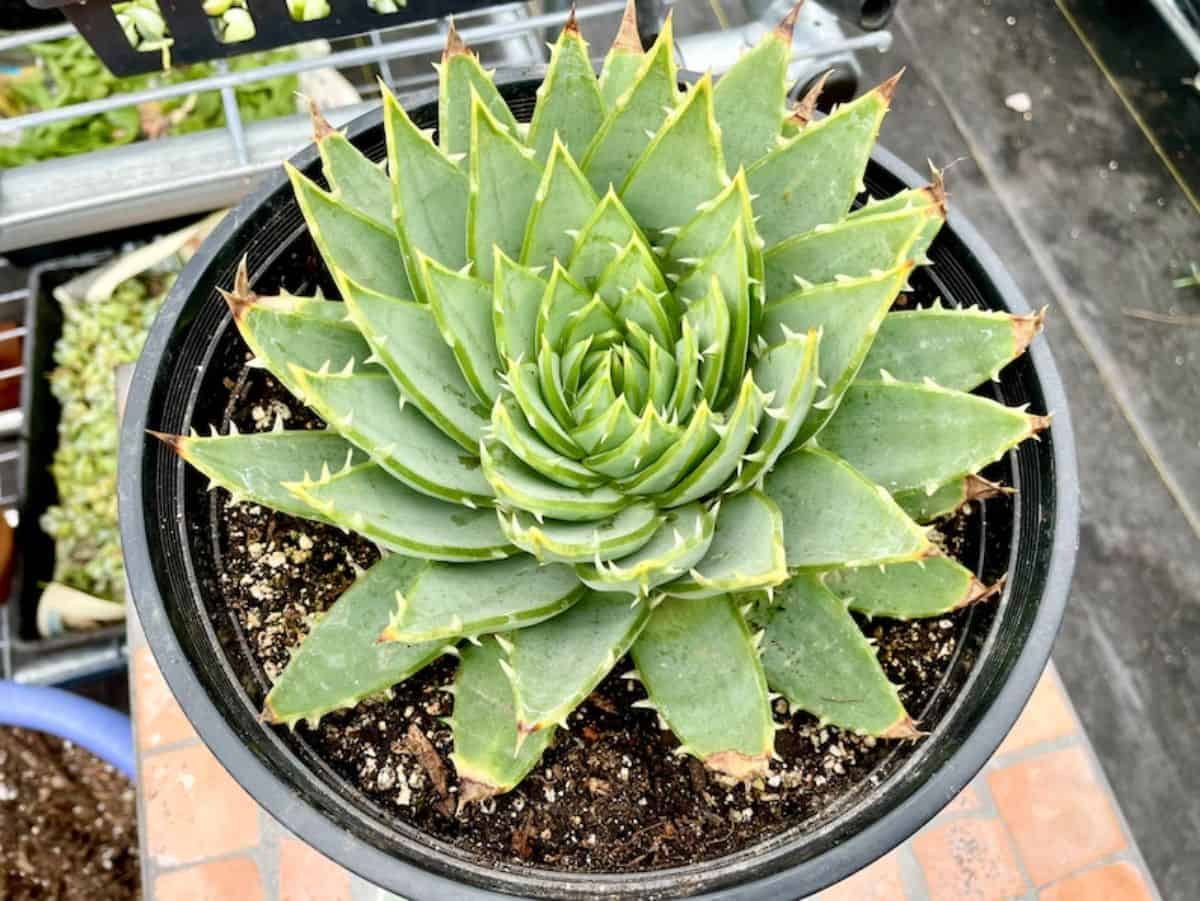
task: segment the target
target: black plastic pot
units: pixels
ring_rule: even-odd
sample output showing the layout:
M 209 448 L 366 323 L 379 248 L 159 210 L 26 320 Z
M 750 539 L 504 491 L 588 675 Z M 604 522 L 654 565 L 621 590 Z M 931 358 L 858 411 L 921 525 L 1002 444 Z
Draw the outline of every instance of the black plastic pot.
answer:
M 725 896 L 752 899 L 795 898 L 823 888 L 860 868 L 906 839 L 956 795 L 985 763 L 1013 724 L 1042 672 L 1062 617 L 1075 556 L 1078 499 L 1075 455 L 1063 389 L 1044 340 L 1007 369 L 991 393 L 1005 402 L 1055 411 L 1054 427 L 1037 442 L 1025 442 L 992 472 L 1020 489 L 1013 504 L 989 505 L 971 524 L 977 565 L 986 576 L 1009 572 L 1006 590 L 997 605 L 974 608 L 962 621 L 959 653 L 923 718 L 938 725 L 920 745 L 897 748 L 877 771 L 878 787 L 863 784 L 833 809 L 740 853 L 695 865 L 651 872 L 591 875 L 512 866 L 483 860 L 388 817 L 316 756 L 300 735 L 262 725 L 257 716 L 266 685 L 215 585 L 209 507 L 202 479 L 144 433 L 147 427 L 177 433 L 221 421 L 226 390 L 219 383 L 227 365 L 241 360 L 242 348 L 216 287 L 230 287 L 237 262 L 247 254 L 252 282 L 263 293 L 285 286 L 296 293 L 329 286 L 286 180 L 280 173 L 226 219 L 178 280 L 146 344 L 133 380 L 122 437 L 120 501 L 123 539 L 133 594 L 148 640 L 171 686 L 200 735 L 237 780 L 283 824 L 330 857 L 362 876 L 410 899 L 490 897 L 495 893 L 558 898 Z M 970 226 L 954 215 L 930 253 L 936 264 L 917 275 L 917 293 L 940 294 L 947 302 L 1026 312 L 1030 309 L 991 251 Z M 883 197 L 919 180 L 915 173 L 881 149 L 875 155 L 866 179 L 870 192 Z M 521 71 L 501 78 L 502 91 L 519 119 L 529 119 L 538 80 Z M 385 155 L 382 119 L 376 111 L 350 125 L 350 138 L 373 159 Z M 417 95 L 410 109 L 418 127 L 436 126 L 436 92 Z M 319 175 L 318 153 L 311 146 L 292 161 L 315 177 Z

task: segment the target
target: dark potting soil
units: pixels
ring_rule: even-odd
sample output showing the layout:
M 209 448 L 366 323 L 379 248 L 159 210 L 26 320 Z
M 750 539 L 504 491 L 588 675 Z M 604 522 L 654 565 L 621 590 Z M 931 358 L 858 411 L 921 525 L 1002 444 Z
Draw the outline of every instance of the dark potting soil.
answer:
M 451 735 L 438 719 L 451 713 L 453 698 L 440 689 L 452 681 L 455 660 L 446 657 L 384 696 L 324 717 L 316 729 L 298 725 L 294 740 L 306 742 L 352 786 L 383 812 L 454 845 L 495 860 L 583 871 L 630 871 L 693 863 L 732 853 L 829 811 L 879 782 L 913 744 L 878 740 L 822 726 L 809 714 L 788 715 L 784 701 L 776 701 L 777 755 L 768 778 L 749 784 L 725 784 L 693 758 L 672 754 L 677 742 L 650 711 L 630 706 L 645 695 L 638 682 L 621 678 L 633 665 L 625 659 L 573 715 L 537 768 L 512 792 L 456 814 Z M 373 545 L 362 538 L 246 503 L 230 504 L 228 495 L 217 490 L 211 503 L 221 605 L 226 605 L 268 682 L 278 676 L 315 614 L 327 608 L 379 554 Z M 924 710 L 958 655 L 955 673 L 968 671 L 975 648 L 958 648 L 966 610 L 939 618 L 910 622 L 878 619 L 860 624 L 878 644 L 881 663 L 914 716 Z M 247 369 L 224 381 L 231 394 L 226 414 L 242 431 L 264 431 L 282 417 L 287 428 L 321 428 L 321 423 L 261 369 Z M 970 525 L 970 513 L 939 525 L 944 547 L 954 554 Z
M 52 736 L 16 728 L 0 727 L 0 897 L 9 901 L 31 901 L 35 899 L 88 899 L 94 901 L 138 898 L 140 882 L 135 796 L 130 780 L 87 751 Z

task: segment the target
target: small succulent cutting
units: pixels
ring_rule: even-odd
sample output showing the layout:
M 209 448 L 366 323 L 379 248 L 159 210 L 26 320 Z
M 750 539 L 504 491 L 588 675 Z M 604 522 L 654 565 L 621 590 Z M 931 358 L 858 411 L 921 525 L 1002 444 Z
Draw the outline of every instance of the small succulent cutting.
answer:
M 510 790 L 530 771 L 569 715 L 628 652 L 652 706 L 689 754 L 734 779 L 765 774 L 773 753 L 772 693 L 838 727 L 894 740 L 920 735 L 853 616 L 928 617 L 954 610 L 993 592 L 936 546 L 924 523 L 998 489 L 974 473 L 1048 425 L 1048 419 L 968 393 L 1026 350 L 1042 320 L 974 309 L 890 310 L 946 218 L 941 181 L 854 209 L 872 145 L 897 83 L 894 78 L 819 119 L 813 95 L 789 109 L 786 76 L 796 10 L 717 82 L 707 75 L 680 89 L 669 21 L 654 46 L 642 52 L 631 8 L 597 78 L 573 17 L 555 44 L 530 123 L 518 123 L 491 77 L 452 29 L 441 61 L 438 129 L 421 132 L 389 93 L 384 96 L 387 168 L 369 161 L 343 136 L 316 117 L 325 186 L 288 167 L 296 196 L 342 300 L 254 293 L 244 263 L 226 300 L 256 360 L 327 423 L 327 430 L 162 438 L 215 484 L 239 498 L 363 534 L 387 552 L 317 621 L 266 698 L 265 719 L 292 725 L 380 694 L 448 652 L 459 656 L 451 725 L 462 803 Z

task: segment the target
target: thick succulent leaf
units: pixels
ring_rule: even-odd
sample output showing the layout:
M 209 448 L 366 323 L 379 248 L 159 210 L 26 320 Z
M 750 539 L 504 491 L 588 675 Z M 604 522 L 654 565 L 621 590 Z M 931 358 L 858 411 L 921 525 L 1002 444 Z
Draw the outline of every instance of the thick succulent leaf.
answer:
M 904 620 L 933 617 L 962 608 L 992 595 L 994 591 L 979 581 L 972 572 L 951 558 L 940 556 L 922 561 L 896 564 L 884 567 L 872 566 L 834 569 L 824 575 L 824 585 L 848 603 L 851 610 L 873 617 L 878 616 Z
M 396 228 L 409 263 L 415 263 L 416 253 L 423 253 L 456 271 L 467 263 L 466 234 L 468 199 L 468 180 L 465 172 L 444 155 L 433 143 L 430 136 L 417 129 L 390 91 L 384 90 L 384 117 L 391 182 L 390 195 Z
M 579 422 L 587 422 L 608 412 L 618 400 L 618 394 L 612 377 L 613 359 L 611 350 L 599 356 L 595 367 L 587 377 L 576 398 L 573 407 L 573 417 Z
M 577 234 L 585 225 L 599 203 L 599 199 L 573 158 L 561 141 L 556 140 L 553 145 L 530 211 L 521 249 L 521 262 L 528 266 L 550 265 L 554 260 L 569 260 Z
M 427 305 L 386 297 L 349 284 L 344 298 L 347 312 L 369 344 L 375 356 L 397 382 L 405 395 L 429 420 L 469 452 L 475 453 L 487 422 L 487 407 L 481 404 L 465 380 L 452 352 L 443 339 L 431 310 Z
M 514 262 L 497 249 L 495 257 L 492 303 L 493 328 L 495 332 L 497 349 L 504 360 L 530 356 L 534 351 L 537 316 L 547 284 L 535 270 Z
M 656 607 L 632 648 L 632 656 L 651 703 L 681 742 L 682 750 L 701 759 L 710 769 L 738 778 L 766 775 L 773 750 L 775 729 L 769 703 L 765 675 L 749 630 L 729 596 L 724 595 L 703 599 L 667 598 Z
M 582 38 L 573 17 L 566 24 L 551 51 L 551 59 L 543 82 L 537 92 L 537 104 L 529 127 L 528 142 L 542 162 L 548 158 L 556 134 L 575 156 L 582 156 L 605 117 L 605 106 L 589 56 L 586 42 Z
M 406 555 L 434 560 L 471 562 L 506 557 L 515 550 L 505 537 L 497 521 L 495 512 L 489 508 L 472 510 L 444 502 L 412 490 L 375 463 L 365 463 L 314 479 L 308 478 L 285 485 L 296 497 L 317 510 L 331 523 L 356 532 L 388 548 Z
M 627 4 L 613 44 L 605 58 L 599 80 L 599 86 L 606 110 L 614 109 L 619 99 L 632 87 L 644 57 L 644 52 L 638 32 L 635 0 L 627 0 Z
M 562 357 L 560 367 L 563 389 L 566 394 L 573 397 L 579 389 L 584 367 L 587 362 L 593 339 L 589 338 L 582 342 L 568 348 Z
M 618 320 L 628 328 L 629 323 L 635 323 L 650 338 L 662 348 L 670 348 L 675 340 L 675 323 L 663 304 L 664 298 L 644 284 L 639 284 L 621 298 L 614 309 L 614 313 Z M 646 357 L 650 354 L 649 341 L 644 348 Z
M 580 161 L 581 167 L 598 193 L 620 187 L 631 169 L 678 100 L 678 82 L 674 60 L 674 42 L 671 21 L 668 17 L 654 45 L 644 57 L 631 85 L 618 99 Z
M 491 504 L 494 493 L 481 472 L 478 457 L 469 454 L 404 400 L 391 377 L 382 369 L 372 366 L 357 371 L 336 373 L 294 370 L 294 375 L 306 404 L 348 440 L 352 442 L 392 475 L 416 490 L 443 500 L 468 506 Z
M 795 136 L 784 141 L 748 170 L 750 191 L 756 196 L 755 211 L 759 216 L 758 228 L 768 247 L 820 225 L 838 222 L 845 216 L 860 188 L 867 161 L 894 88 L 894 78 L 818 121 L 812 122 Z
M 478 96 L 494 120 L 508 133 L 514 135 L 518 133 L 516 122 L 508 105 L 498 91 L 491 77 L 481 66 L 476 55 L 466 49 L 453 30 L 448 38 L 439 73 L 439 141 L 442 152 L 450 156 L 467 153 L 471 148 L 473 97 Z
M 544 341 L 553 349 L 564 350 L 569 346 L 566 336 L 576 320 L 591 300 L 591 296 L 584 287 L 569 274 L 556 260 L 551 275 L 541 301 L 536 322 L 534 343 L 529 352 L 531 359 L 539 352 Z
M 597 280 L 596 291 L 603 298 L 610 308 L 616 308 L 624 296 L 639 286 L 654 294 L 665 292 L 667 287 L 652 253 L 639 238 L 633 238 L 606 267 Z
M 463 651 L 454 684 L 454 709 L 450 720 L 454 749 L 450 756 L 459 778 L 459 806 L 506 792 L 515 787 L 537 763 L 545 749 L 551 744 L 555 730 L 552 726 L 519 740 L 515 705 L 512 688 L 501 665 L 505 655 L 495 637 L 484 637 L 479 645 L 469 645 Z
M 492 280 L 494 262 L 493 247 L 497 247 L 510 257 L 517 258 L 521 252 L 531 207 L 543 173 L 531 150 L 514 137 L 488 110 L 477 95 L 472 108 L 469 203 L 467 221 L 467 251 L 479 277 L 488 281 Z
M 571 276 L 586 287 L 591 287 L 621 250 L 636 238 L 648 247 L 645 237 L 631 215 L 611 188 L 593 212 L 578 235 L 567 267 Z
M 563 388 L 561 358 L 551 349 L 548 341 L 544 339 L 537 357 L 538 373 L 544 399 L 556 418 L 561 422 L 571 422 L 568 402 Z
M 515 545 L 543 562 L 578 563 L 597 559 L 608 560 L 627 556 L 646 544 L 658 530 L 662 518 L 651 503 L 637 502 L 626 507 L 616 514 L 596 521 L 570 522 L 543 519 L 539 522 L 532 516 L 522 511 L 500 512 L 500 524 L 507 537 Z
M 322 190 L 286 161 L 284 165 L 291 181 L 295 195 L 315 244 L 343 291 L 343 276 L 372 291 L 408 299 L 414 296 L 407 272 L 407 264 L 394 228 L 377 222 L 354 210 L 344 201 Z
M 665 586 L 661 589 L 672 596 L 698 598 L 771 587 L 787 580 L 788 574 L 782 513 L 776 504 L 762 492 L 750 490 L 722 500 L 712 541 L 706 554 L 687 574 Z
M 1043 326 L 1044 314 L 1018 315 L 974 309 L 947 309 L 937 306 L 932 308 L 890 313 L 884 320 L 863 366 L 864 376 L 878 380 L 881 370 L 900 381 L 919 382 L 927 378 L 946 388 L 968 392 L 989 379 L 997 379 L 1001 368 L 1024 352 Z
M 715 506 L 711 511 L 697 502 L 666 512 L 658 530 L 650 541 L 634 553 L 607 563 L 599 560 L 577 565 L 576 571 L 581 581 L 598 591 L 614 591 L 644 595 L 657 586 L 675 579 L 695 566 L 706 554 L 711 544 L 718 513 Z
M 523 413 L 528 424 L 533 428 L 546 444 L 564 456 L 577 459 L 584 455 L 571 436 L 556 419 L 541 394 L 538 367 L 533 362 L 520 363 L 510 361 L 507 377 L 507 384 Z
M 774 147 L 786 113 L 786 96 L 790 82 L 787 76 L 792 49 L 793 27 L 799 4 L 781 25 L 764 36 L 757 45 L 742 55 L 738 60 L 717 82 L 713 95 L 716 120 L 720 128 L 724 159 L 731 175 L 741 166 L 749 166 Z
M 762 661 L 769 685 L 793 705 L 818 717 L 822 724 L 831 723 L 848 730 L 882 737 L 913 738 L 917 735 L 894 686 L 885 675 L 871 646 L 846 608 L 846 602 L 827 589 L 816 575 L 801 573 L 777 590 L 775 604 L 766 614 Z
M 479 400 L 490 405 L 499 394 L 500 384 L 497 374 L 502 365 L 497 346 L 492 303 L 493 290 L 491 283 L 448 269 L 427 257 L 421 257 L 419 265 L 429 304 L 440 332 L 449 346 L 465 379 Z
M 679 426 L 664 420 L 656 408 L 650 405 L 644 412 L 632 434 L 621 443 L 609 450 L 585 458 L 583 462 L 592 471 L 618 480 L 627 479 L 653 463 L 669 448 L 678 442 L 684 430 Z
M 922 528 L 907 517 L 886 491 L 873 484 L 844 461 L 823 450 L 804 448 L 784 456 L 765 479 L 765 491 L 783 512 L 788 567 L 796 568 L 825 568 L 916 560 L 932 555 L 936 551 Z
M 756 247 L 762 242 L 754 227 L 754 212 L 744 169 L 739 171 L 717 197 L 704 203 L 694 217 L 675 234 L 668 246 L 666 255 L 668 267 L 677 272 L 687 272 L 699 261 L 711 256 L 721 249 L 740 220 L 747 245 Z M 752 271 L 750 275 L 758 277 L 762 274 Z
M 613 336 L 619 336 L 619 322 L 603 298 L 594 294 L 585 305 L 573 314 L 559 346 L 569 347 L 593 338 L 592 346 L 598 348 L 611 344 Z
M 667 409 L 668 413 L 673 417 L 684 420 L 693 415 L 693 407 L 700 382 L 698 377 L 701 354 L 700 340 L 696 329 L 686 317 L 681 323 L 681 335 L 675 346 L 676 380 Z
M 396 592 L 404 592 L 431 566 L 427 561 L 391 554 L 375 564 L 335 601 L 330 609 L 316 618 L 312 627 L 275 682 L 265 700 L 263 714 L 265 721 L 292 726 L 302 718 L 314 726 L 325 713 L 353 706 L 364 699 L 387 690 L 416 673 L 451 648 L 443 640 L 411 645 L 378 642 L 378 637 L 394 609 Z
M 730 306 L 726 300 L 719 276 L 714 273 L 709 276 L 708 289 L 689 303 L 684 318 L 694 329 L 700 353 L 698 387 L 702 398 L 715 408 L 727 352 L 732 348 Z M 677 379 L 681 375 L 677 367 Z
M 820 399 L 812 405 L 796 440 L 804 441 L 819 431 L 835 412 L 846 390 L 858 372 L 884 317 L 903 286 L 911 269 L 911 263 L 862 279 L 841 281 L 800 290 L 766 307 L 763 314 L 762 333 L 768 342 L 774 343 L 815 328 L 820 331 L 819 375 L 825 387 Z
M 750 447 L 750 452 L 743 457 L 740 472 L 729 488 L 731 492 L 739 491 L 757 482 L 774 467 L 777 460 L 791 445 L 802 426 L 816 391 L 819 341 L 817 330 L 810 330 L 807 335 L 794 335 L 782 343 L 768 349 L 755 360 L 752 372 L 755 384 L 771 398 L 759 423 L 759 428 Z
M 669 507 L 691 502 L 707 496 L 716 491 L 733 477 L 743 462 L 744 457 L 758 429 L 764 406 L 764 396 L 754 383 L 753 375 L 749 372 L 744 378 L 737 402 L 722 427 L 718 430 L 719 438 L 717 443 L 699 463 L 673 488 L 664 492 L 656 499 L 660 506 Z
M 912 250 L 927 224 L 937 211 L 934 206 L 845 220 L 836 224 L 806 232 L 777 244 L 765 253 L 766 295 L 769 301 L 779 299 L 808 284 L 821 284 L 843 278 L 864 278 L 876 271 L 890 270 L 914 257 Z
M 947 481 L 975 472 L 1003 455 L 1005 451 L 1050 425 L 1048 417 L 1037 416 L 976 396 L 929 385 L 888 382 L 859 381 L 850 387 L 837 414 L 820 436 L 821 446 L 842 457 L 867 477 L 893 492 L 923 488 L 931 494 Z
M 326 521 L 323 514 L 288 491 L 283 484 L 340 468 L 348 463 L 357 464 L 367 461 L 366 455 L 334 432 L 321 430 L 279 431 L 269 433 L 217 435 L 211 437 L 158 435 L 183 459 L 208 478 L 213 485 L 223 488 L 236 498 L 256 503 L 298 517 Z
M 333 129 L 317 114 L 315 118 L 316 143 L 322 160 L 322 171 L 330 186 L 332 195 L 363 216 L 372 220 L 385 229 L 392 229 L 392 210 L 388 176 L 380 166 L 366 157 L 340 132 Z
M 371 350 L 361 333 L 345 319 L 349 307 L 336 302 L 289 296 L 240 298 L 229 295 L 236 326 L 255 357 L 293 394 L 300 395 L 301 391 L 294 378 L 292 367 L 315 370 L 325 367 L 338 370 L 363 363 L 371 356 Z
M 652 233 L 661 233 L 664 229 L 682 226 L 693 218 L 700 204 L 713 199 L 728 182 L 713 110 L 711 76 L 705 75 L 689 92 L 679 107 L 672 112 L 629 172 L 620 189 L 621 200 L 642 228 Z
M 572 430 L 572 436 L 588 455 L 597 455 L 619 446 L 631 436 L 639 424 L 639 418 L 631 409 L 627 400 L 623 396 L 617 398 L 607 410 L 602 412 L 593 419 L 584 422 L 577 428 Z
M 650 604 L 644 600 L 630 601 L 628 595 L 589 591 L 585 597 L 563 613 L 535 626 L 512 632 L 507 636 L 507 657 L 505 669 L 513 688 L 516 702 L 518 729 L 521 733 L 536 732 L 556 724 L 566 727 L 566 718 L 595 688 L 628 650 L 643 628 L 650 613 Z
M 955 512 L 965 505 L 974 501 L 983 500 L 1000 495 L 1013 493 L 1013 489 L 989 481 L 975 474 L 956 478 L 940 486 L 931 495 L 923 488 L 893 493 L 893 497 L 911 518 L 920 523 L 928 523 L 938 518 Z
M 477 635 L 522 628 L 553 617 L 580 599 L 586 591 L 570 567 L 559 564 L 545 565 L 527 555 L 519 555 L 506 560 L 472 565 L 433 564 L 406 590 L 397 590 L 395 597 L 397 607 L 387 627 L 380 636 L 382 641 L 410 643 Z
M 678 367 L 672 354 L 656 342 L 650 344 L 647 357 L 648 381 L 647 391 L 650 402 L 656 411 L 668 409 L 678 379 Z
M 496 441 L 485 441 L 480 448 L 484 474 L 496 492 L 500 503 L 542 517 L 576 522 L 602 519 L 618 512 L 630 502 L 625 497 L 610 487 L 600 486 L 593 489 L 573 488 L 552 482 L 525 464 L 506 447 Z
M 656 461 L 634 476 L 618 483 L 624 492 L 635 495 L 658 495 L 675 485 L 691 471 L 716 445 L 719 439 L 718 428 L 725 426 L 718 414 L 714 414 L 703 400 L 694 411 L 683 434 L 675 445 L 666 450 Z
M 534 429 L 530 427 L 514 398 L 507 396 L 498 398 L 492 414 L 492 435 L 528 466 L 552 481 L 562 485 L 580 488 L 594 487 L 602 483 L 603 479 L 579 462 L 560 453 L 544 442 Z

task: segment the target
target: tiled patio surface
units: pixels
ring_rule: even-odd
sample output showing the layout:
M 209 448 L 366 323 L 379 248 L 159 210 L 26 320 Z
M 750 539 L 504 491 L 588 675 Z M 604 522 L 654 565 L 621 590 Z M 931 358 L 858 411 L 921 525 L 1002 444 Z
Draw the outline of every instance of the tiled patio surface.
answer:
M 932 822 L 904 846 L 819 897 L 823 901 L 968 901 L 1020 898 L 1044 901 L 1135 901 L 1158 898 L 1135 844 L 1053 667 L 1044 676 L 1019 721 L 982 773 Z M 168 689 L 139 630 L 131 628 L 131 693 L 139 766 L 139 804 L 145 897 L 151 901 L 375 901 L 391 897 L 345 871 L 291 835 L 243 791 L 202 744 Z

